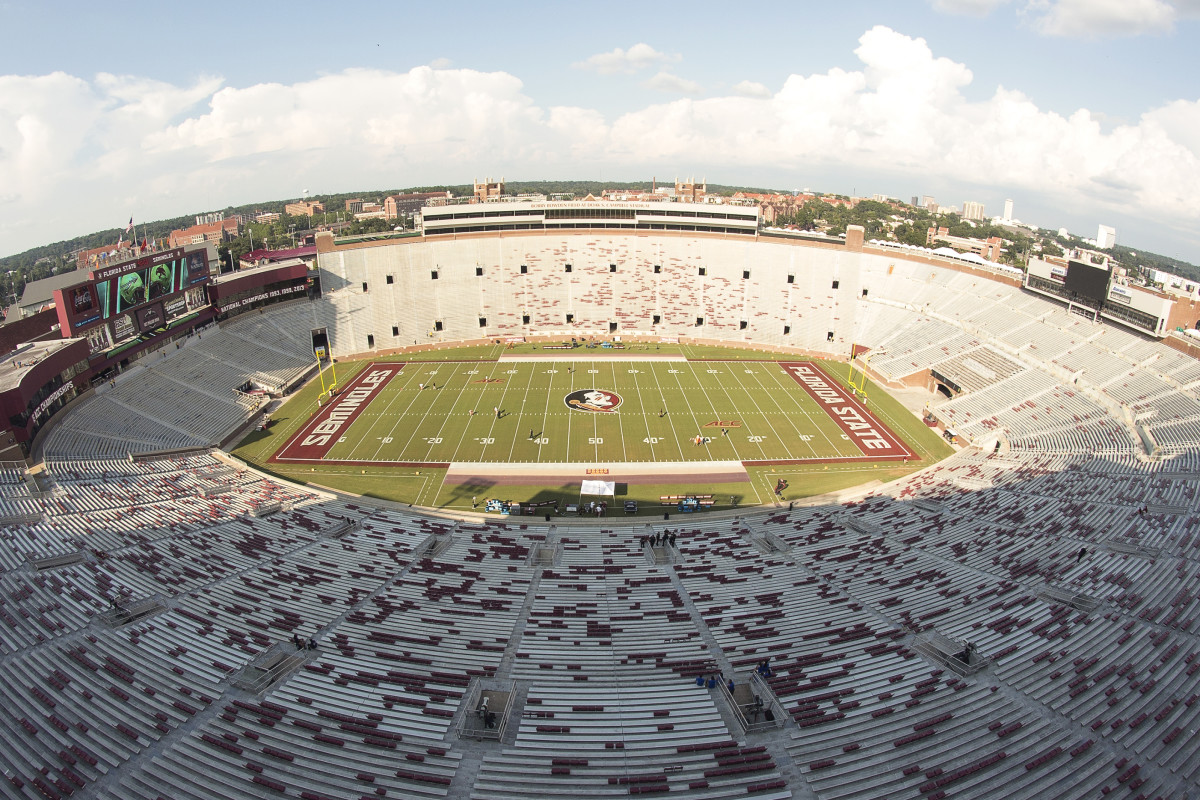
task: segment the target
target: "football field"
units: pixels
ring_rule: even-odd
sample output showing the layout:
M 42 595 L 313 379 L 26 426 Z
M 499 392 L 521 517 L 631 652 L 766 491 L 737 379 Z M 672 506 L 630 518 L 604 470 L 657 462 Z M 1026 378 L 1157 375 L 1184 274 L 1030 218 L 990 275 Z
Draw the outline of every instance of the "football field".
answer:
M 565 463 L 705 462 L 777 463 L 799 461 L 908 461 L 913 451 L 864 405 L 816 362 L 689 361 L 682 358 L 640 359 L 560 359 L 546 356 L 488 361 L 338 364 L 339 392 L 293 430 L 271 460 L 278 463 L 446 465 L 457 462 L 546 464 Z

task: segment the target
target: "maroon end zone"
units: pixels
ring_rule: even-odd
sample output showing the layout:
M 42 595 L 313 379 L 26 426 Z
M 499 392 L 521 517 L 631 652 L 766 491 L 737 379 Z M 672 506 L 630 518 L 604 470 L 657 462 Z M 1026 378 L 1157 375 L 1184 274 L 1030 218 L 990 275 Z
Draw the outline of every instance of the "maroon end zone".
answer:
M 270 461 L 311 461 L 323 459 L 342 434 L 379 393 L 404 367 L 403 363 L 370 364 L 357 376 L 280 449 L 271 457 Z
M 780 366 L 819 404 L 863 454 L 873 460 L 901 459 L 916 458 L 915 454 L 893 433 L 835 380 L 812 362 L 781 362 Z

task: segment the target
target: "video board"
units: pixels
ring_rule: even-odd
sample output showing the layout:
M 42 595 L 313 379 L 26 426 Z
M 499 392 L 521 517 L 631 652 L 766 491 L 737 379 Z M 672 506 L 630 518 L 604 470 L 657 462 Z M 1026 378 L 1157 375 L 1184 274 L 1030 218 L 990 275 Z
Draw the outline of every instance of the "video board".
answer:
M 1109 270 L 1105 267 L 1093 265 L 1079 261 L 1072 260 L 1068 262 L 1068 266 L 1064 286 L 1066 290 L 1099 303 L 1103 302 L 1107 295 L 1110 277 Z
M 207 303 L 203 285 L 209 278 L 206 248 L 185 252 L 183 248 L 175 248 L 124 262 L 94 269 L 85 281 L 54 292 L 61 328 L 64 335 L 81 336 L 103 324 L 110 335 L 102 337 L 88 336 L 99 342 L 109 341 L 113 343 L 162 325 L 172 319 Z

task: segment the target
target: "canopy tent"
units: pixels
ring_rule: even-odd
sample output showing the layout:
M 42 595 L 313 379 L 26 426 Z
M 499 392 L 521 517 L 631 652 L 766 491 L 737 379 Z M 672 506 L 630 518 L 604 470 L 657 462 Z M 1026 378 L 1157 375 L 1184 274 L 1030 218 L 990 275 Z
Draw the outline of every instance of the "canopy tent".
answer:
M 581 496 L 588 495 L 611 496 L 615 496 L 615 482 L 594 480 L 584 480 L 581 484 Z

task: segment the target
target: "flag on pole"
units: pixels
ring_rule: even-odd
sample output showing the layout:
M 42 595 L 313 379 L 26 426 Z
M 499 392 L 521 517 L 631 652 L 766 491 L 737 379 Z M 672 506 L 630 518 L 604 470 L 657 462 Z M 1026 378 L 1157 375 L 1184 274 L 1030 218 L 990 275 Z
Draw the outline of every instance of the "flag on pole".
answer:
M 133 220 L 132 215 L 129 221 L 123 232 L 129 232 L 133 229 L 134 225 Z

